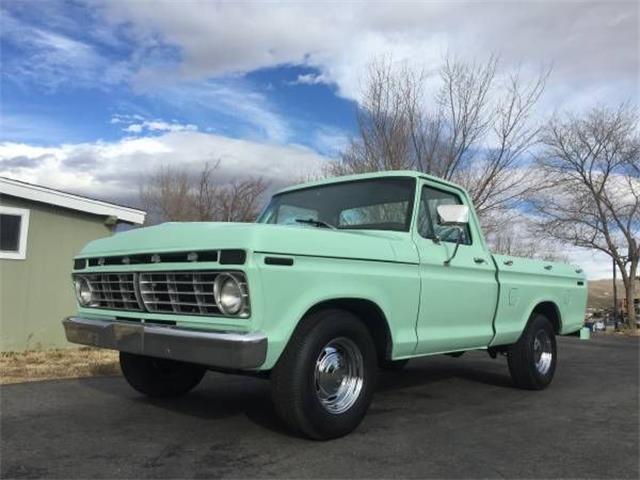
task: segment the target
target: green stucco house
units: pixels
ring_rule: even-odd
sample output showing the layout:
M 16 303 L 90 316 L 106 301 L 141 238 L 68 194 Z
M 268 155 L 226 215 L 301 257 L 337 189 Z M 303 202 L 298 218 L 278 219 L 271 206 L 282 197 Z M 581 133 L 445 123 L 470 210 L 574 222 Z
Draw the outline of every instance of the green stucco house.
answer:
M 34 349 L 72 346 L 66 342 L 61 322 L 63 317 L 74 313 L 76 306 L 70 276 L 74 257 L 87 242 L 101 237 L 110 236 L 118 224 L 141 225 L 146 217 L 144 211 L 109 203 L 11 179 L 0 177 L 0 351 L 20 351 Z

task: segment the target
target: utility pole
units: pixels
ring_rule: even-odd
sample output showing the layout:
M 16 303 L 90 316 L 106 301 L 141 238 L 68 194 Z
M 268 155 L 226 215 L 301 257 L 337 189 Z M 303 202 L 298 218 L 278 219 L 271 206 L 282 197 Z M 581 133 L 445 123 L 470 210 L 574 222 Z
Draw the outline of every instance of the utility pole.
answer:
M 616 263 L 615 259 L 612 259 L 613 269 L 613 319 L 616 329 L 618 325 L 617 302 L 617 291 L 616 268 Z

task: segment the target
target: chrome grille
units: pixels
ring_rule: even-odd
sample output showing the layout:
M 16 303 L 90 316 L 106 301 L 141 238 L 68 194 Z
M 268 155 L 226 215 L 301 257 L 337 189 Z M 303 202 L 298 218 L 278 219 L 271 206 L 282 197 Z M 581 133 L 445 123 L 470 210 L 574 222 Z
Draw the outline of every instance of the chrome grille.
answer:
M 246 318 L 250 316 L 250 308 L 249 293 L 246 278 L 242 272 L 222 271 L 182 271 L 162 272 L 148 271 L 150 272 L 112 273 L 78 273 L 73 275 L 74 279 L 84 279 L 88 282 L 92 296 L 90 303 L 85 307 L 135 311 L 147 311 L 153 313 L 199 315 L 222 315 Z M 214 285 L 220 273 L 234 278 L 238 284 L 244 298 L 242 310 L 236 314 L 225 313 L 219 308 L 215 298 Z M 80 296 L 77 301 L 82 305 Z
M 131 273 L 103 273 L 99 274 L 88 274 L 83 276 L 90 282 L 93 295 L 91 307 L 125 310 L 134 310 L 138 311 L 142 310 L 136 291 L 135 278 L 135 274 Z
M 218 272 L 146 272 L 139 274 L 139 284 L 140 294 L 145 307 L 148 311 L 156 313 L 176 313 L 196 315 L 215 314 L 221 314 L 215 301 L 214 294 L 214 283 Z

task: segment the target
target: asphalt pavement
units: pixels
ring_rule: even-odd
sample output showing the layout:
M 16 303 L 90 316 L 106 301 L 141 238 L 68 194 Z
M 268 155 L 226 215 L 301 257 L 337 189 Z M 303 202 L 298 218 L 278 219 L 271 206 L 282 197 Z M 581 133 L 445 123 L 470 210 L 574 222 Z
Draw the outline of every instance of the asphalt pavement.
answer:
M 201 385 L 185 398 L 159 401 L 146 399 L 132 390 L 121 377 L 52 381 L 3 386 L 0 391 L 0 478 L 211 478 L 215 477 L 340 478 L 639 478 L 639 338 L 597 337 L 585 342 L 575 337 L 559 338 L 559 361 L 555 379 L 549 389 L 535 393 L 511 388 L 505 358 L 491 359 L 485 353 L 475 352 L 456 358 L 441 356 L 413 360 L 403 372 L 381 375 L 379 388 L 367 417 L 352 435 L 329 442 L 316 442 L 292 436 L 280 425 L 271 406 L 267 381 L 259 379 L 208 373 Z

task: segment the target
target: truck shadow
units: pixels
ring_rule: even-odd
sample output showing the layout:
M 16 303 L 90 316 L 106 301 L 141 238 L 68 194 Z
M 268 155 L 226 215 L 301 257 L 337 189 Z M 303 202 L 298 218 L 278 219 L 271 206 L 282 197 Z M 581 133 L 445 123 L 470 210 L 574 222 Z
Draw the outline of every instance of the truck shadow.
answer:
M 256 425 L 275 433 L 290 436 L 291 434 L 280 421 L 274 409 L 271 401 L 268 382 L 258 378 L 226 375 L 217 373 L 208 373 L 202 383 L 191 393 L 181 398 L 151 399 L 138 394 L 129 387 L 123 378 L 114 378 L 108 383 L 94 379 L 79 380 L 88 386 L 110 396 L 118 396 L 124 400 L 133 402 L 144 414 L 158 417 L 158 425 L 162 425 L 163 411 L 210 421 L 222 420 L 243 416 Z M 447 396 L 452 396 L 451 408 L 460 408 L 455 406 L 453 400 L 460 396 L 460 389 L 477 388 L 473 384 L 479 383 L 488 387 L 511 388 L 508 371 L 497 372 L 495 366 L 486 361 L 481 365 L 473 361 L 466 362 L 462 359 L 444 359 L 413 360 L 404 370 L 395 372 L 380 372 L 377 391 L 381 395 L 373 402 L 378 412 L 386 410 L 384 406 L 386 394 L 410 389 L 413 399 L 429 401 L 433 391 L 437 388 L 439 400 L 446 400 Z M 470 383 L 466 386 L 457 382 L 455 391 L 445 385 L 452 380 L 462 380 Z M 408 404 L 406 408 L 415 408 Z M 437 387 L 437 383 L 444 383 Z
M 462 359 L 452 359 L 435 361 L 414 360 L 403 370 L 399 372 L 380 372 L 377 391 L 390 391 L 413 387 L 428 386 L 429 384 L 453 379 L 461 379 L 466 381 L 499 387 L 511 388 L 512 386 L 508 371 L 500 373 L 484 367 L 476 367 L 471 362 L 467 363 Z

